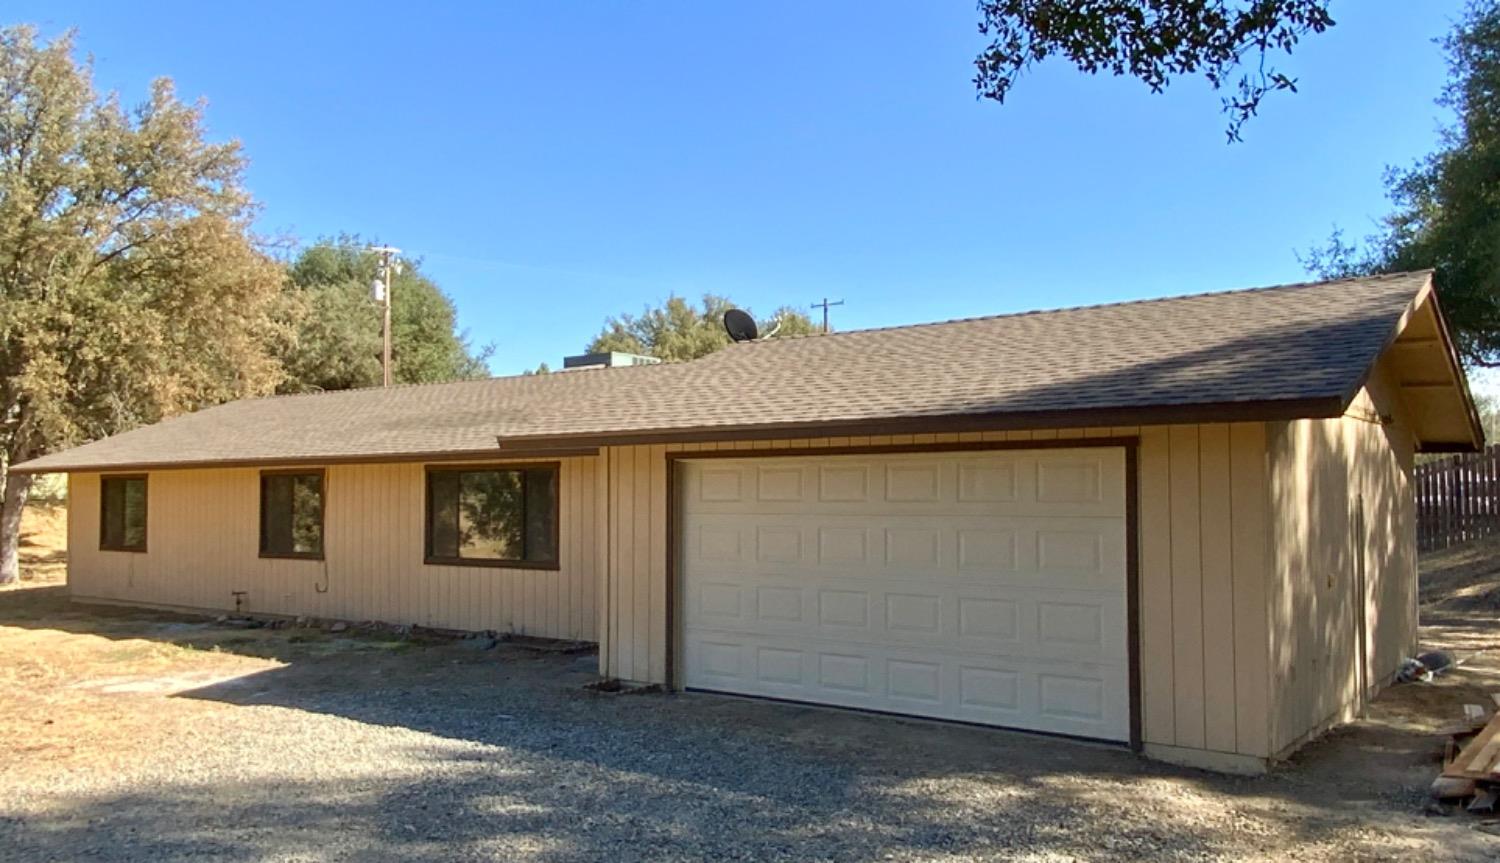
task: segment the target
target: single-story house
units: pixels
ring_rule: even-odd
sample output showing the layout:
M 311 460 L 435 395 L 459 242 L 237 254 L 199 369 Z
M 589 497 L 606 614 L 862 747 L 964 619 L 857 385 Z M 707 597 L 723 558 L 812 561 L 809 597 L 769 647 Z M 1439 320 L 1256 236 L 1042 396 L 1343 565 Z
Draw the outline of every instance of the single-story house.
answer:
M 253 399 L 213 407 L 15 466 L 19 472 L 69 474 L 69 587 L 75 600 L 401 623 L 598 642 L 600 674 L 612 678 L 1115 741 L 1153 757 L 1226 770 L 1256 771 L 1359 710 L 1413 651 L 1418 633 L 1413 468 L 1415 453 L 1475 450 L 1484 436 L 1428 271 L 737 344 L 692 362 Z

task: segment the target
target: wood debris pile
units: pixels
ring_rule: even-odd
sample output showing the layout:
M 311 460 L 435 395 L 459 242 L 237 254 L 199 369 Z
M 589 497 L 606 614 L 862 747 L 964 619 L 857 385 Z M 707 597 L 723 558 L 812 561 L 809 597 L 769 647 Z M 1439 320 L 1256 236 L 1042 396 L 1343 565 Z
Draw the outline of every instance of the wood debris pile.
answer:
M 1464 802 L 1470 812 L 1493 813 L 1500 809 L 1500 709 L 1490 715 L 1481 705 L 1465 705 L 1466 721 L 1439 733 L 1449 737 L 1442 772 L 1432 785 L 1432 796 L 1443 801 Z M 1490 696 L 1500 708 L 1500 692 Z

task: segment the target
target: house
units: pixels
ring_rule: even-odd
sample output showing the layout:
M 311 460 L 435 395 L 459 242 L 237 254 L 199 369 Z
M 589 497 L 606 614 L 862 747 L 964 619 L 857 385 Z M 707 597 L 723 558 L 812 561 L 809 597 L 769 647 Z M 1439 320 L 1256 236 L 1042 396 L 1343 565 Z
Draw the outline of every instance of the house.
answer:
M 1359 710 L 1415 648 L 1417 628 L 1413 455 L 1480 448 L 1484 436 L 1428 272 L 736 344 L 695 362 L 247 400 L 218 406 L 18 465 L 19 472 L 69 474 L 69 587 L 76 600 L 405 623 L 598 641 L 603 676 L 1114 741 L 1158 758 L 1230 771 L 1256 771 Z

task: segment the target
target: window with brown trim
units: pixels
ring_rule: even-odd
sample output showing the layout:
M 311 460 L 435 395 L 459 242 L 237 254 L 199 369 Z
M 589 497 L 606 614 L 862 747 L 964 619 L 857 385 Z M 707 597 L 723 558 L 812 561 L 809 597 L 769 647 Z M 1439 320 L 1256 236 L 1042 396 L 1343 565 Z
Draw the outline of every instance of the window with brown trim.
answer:
M 321 559 L 323 555 L 324 511 L 324 475 L 322 471 L 299 470 L 295 471 L 266 471 L 261 473 L 260 552 L 261 557 L 283 557 Z
M 100 549 L 105 550 L 144 552 L 147 546 L 147 478 L 143 475 L 130 476 L 104 476 L 101 482 Z
M 559 512 L 558 489 L 559 465 L 554 463 L 510 467 L 445 469 L 427 468 L 426 563 L 433 563 L 558 569 L 558 538 Z

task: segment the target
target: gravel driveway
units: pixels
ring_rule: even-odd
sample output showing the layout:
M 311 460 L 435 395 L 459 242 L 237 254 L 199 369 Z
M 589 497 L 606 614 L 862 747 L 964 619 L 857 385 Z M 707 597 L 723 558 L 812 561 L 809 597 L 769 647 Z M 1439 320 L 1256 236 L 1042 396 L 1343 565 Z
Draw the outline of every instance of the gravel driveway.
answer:
M 615 695 L 587 692 L 590 659 L 457 644 L 402 645 L 282 631 L 229 635 L 207 625 L 117 614 L 107 626 L 85 617 L 48 612 L 20 621 L 0 619 L 0 654 L 38 656 L 53 651 L 147 651 L 149 670 L 103 664 L 75 674 L 41 661 L 25 681 L 0 677 L 14 748 L 0 756 L 0 858 L 7 860 L 840 860 L 918 860 L 1493 859 L 1500 845 L 1468 816 L 1425 817 L 1422 787 L 1433 774 L 1429 737 L 1378 730 L 1344 732 L 1270 778 L 1236 779 L 1153 764 L 1116 749 L 1024 735 L 705 695 Z M 91 711 L 103 718 L 95 733 L 68 726 Z M 1359 772 L 1373 762 L 1386 772 Z

